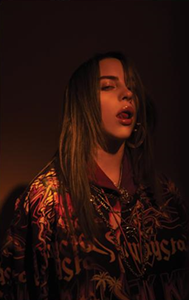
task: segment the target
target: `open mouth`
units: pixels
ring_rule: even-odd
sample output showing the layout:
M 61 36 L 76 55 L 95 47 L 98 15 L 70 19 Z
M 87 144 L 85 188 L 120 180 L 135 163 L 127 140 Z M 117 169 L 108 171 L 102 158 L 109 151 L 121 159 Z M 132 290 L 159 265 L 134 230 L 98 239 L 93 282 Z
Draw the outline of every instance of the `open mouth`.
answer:
M 131 106 L 127 106 L 125 107 L 124 107 L 118 112 L 116 116 L 120 124 L 125 126 L 129 126 L 133 124 L 134 110 L 135 109 Z
M 120 113 L 117 115 L 118 118 L 123 119 L 131 119 L 133 115 L 130 111 L 124 111 Z
M 132 107 L 127 107 L 129 108 L 123 109 L 122 110 L 118 112 L 117 116 L 118 118 L 123 120 L 126 119 L 127 119 L 127 120 L 132 118 L 134 114 L 134 111 Z

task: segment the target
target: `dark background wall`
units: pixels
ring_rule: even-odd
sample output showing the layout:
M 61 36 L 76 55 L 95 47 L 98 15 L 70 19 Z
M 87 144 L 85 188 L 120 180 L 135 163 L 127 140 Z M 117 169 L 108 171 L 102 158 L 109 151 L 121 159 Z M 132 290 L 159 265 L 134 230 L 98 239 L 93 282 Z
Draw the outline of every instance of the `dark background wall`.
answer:
M 100 51 L 119 50 L 132 57 L 136 64 L 146 86 L 154 98 L 159 116 L 156 138 L 156 159 L 158 167 L 175 181 L 186 197 L 188 197 L 188 144 L 188 111 L 189 107 L 188 90 L 188 37 L 187 22 L 188 2 L 157 1 L 110 1 L 2 1 L 0 5 L 1 15 L 1 128 L 0 155 L 0 171 L 1 175 L 0 190 L 1 207 L 8 197 L 14 200 L 14 190 L 20 192 L 19 186 L 28 184 L 53 155 L 57 147 L 61 116 L 61 105 L 64 88 L 70 76 L 74 70 L 81 62 L 95 53 Z

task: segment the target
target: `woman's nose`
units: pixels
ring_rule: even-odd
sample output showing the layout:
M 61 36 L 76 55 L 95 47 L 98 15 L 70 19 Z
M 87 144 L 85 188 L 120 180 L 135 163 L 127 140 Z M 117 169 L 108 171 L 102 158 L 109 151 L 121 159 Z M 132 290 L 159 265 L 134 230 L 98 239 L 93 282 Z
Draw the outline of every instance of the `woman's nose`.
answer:
M 124 88 L 122 94 L 122 100 L 124 100 L 131 101 L 133 97 L 133 93 L 132 92 L 129 88 L 125 87 Z

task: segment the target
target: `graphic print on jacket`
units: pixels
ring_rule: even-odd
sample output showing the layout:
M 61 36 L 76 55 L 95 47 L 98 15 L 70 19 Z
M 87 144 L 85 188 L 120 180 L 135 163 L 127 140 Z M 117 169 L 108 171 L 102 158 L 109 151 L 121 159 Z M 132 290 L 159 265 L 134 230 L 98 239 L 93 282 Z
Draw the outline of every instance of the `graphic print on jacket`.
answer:
M 71 236 L 69 230 L 62 197 L 59 191 L 60 182 L 57 173 L 56 165 L 51 164 L 34 180 L 22 196 L 16 201 L 15 210 L 15 217 L 13 221 L 2 252 L 0 272 L 1 294 L 2 299 L 16 299 L 23 300 L 32 299 L 91 300 L 181 300 L 185 299 L 185 294 L 186 277 L 188 272 L 185 266 L 187 242 L 187 212 L 176 188 L 169 180 L 162 181 L 163 189 L 164 207 L 160 209 L 155 203 L 150 192 L 147 187 L 141 186 L 133 196 L 126 200 L 118 190 L 109 189 L 99 185 L 91 185 L 91 189 L 96 205 L 91 201 L 95 211 L 95 219 L 100 228 L 100 236 L 93 243 L 86 241 L 78 223 L 69 194 L 66 194 L 69 214 L 72 218 L 72 223 L 75 229 L 75 235 Z

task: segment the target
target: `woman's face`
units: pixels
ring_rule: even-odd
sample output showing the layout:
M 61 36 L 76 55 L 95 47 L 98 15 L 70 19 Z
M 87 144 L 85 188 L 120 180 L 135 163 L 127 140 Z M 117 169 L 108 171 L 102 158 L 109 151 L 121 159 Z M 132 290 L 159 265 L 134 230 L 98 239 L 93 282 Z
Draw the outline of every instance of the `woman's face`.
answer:
M 132 132 L 135 125 L 136 119 L 136 107 L 135 102 L 133 98 L 133 94 L 128 88 L 125 83 L 125 79 L 123 67 L 121 63 L 118 59 L 114 58 L 105 58 L 99 62 L 100 72 L 100 97 L 101 111 L 103 126 L 106 134 L 110 137 L 114 139 L 120 140 L 124 140 L 129 138 Z

